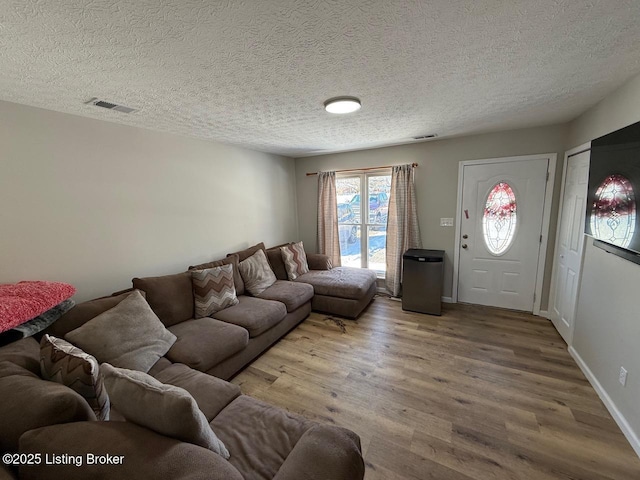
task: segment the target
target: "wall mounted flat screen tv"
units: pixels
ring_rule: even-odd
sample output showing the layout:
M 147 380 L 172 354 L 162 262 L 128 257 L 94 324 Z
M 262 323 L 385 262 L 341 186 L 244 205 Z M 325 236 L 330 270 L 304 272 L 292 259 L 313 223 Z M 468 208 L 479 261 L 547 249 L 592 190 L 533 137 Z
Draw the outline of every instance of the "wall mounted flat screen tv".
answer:
M 592 141 L 589 175 L 585 233 L 592 236 L 595 240 L 594 245 L 634 262 L 640 264 L 640 212 L 638 211 L 640 198 L 640 122 Z

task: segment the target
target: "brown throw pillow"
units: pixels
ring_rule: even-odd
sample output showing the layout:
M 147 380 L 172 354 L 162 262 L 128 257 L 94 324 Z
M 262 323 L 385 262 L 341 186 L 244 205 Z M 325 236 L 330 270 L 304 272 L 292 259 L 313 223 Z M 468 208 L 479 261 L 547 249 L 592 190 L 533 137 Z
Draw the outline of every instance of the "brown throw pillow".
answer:
M 239 269 L 244 281 L 245 288 L 251 295 L 256 296 L 275 283 L 277 279 L 267 260 L 264 250 L 259 249 L 252 255 L 239 263 Z
M 284 246 L 280 248 L 281 253 L 285 266 L 289 280 L 294 280 L 298 277 L 309 271 L 306 255 L 302 241 L 300 242 Z
M 165 328 L 141 294 L 136 290 L 114 307 L 97 316 L 80 327 L 68 333 L 64 338 L 96 357 L 99 362 L 107 362 L 119 367 L 148 372 L 159 359 L 167 353 L 176 340 L 176 336 Z
M 86 399 L 95 413 L 97 420 L 103 421 L 109 420 L 110 404 L 109 399 L 102 376 L 100 375 L 98 362 L 94 357 L 65 341 L 45 334 L 41 340 L 40 361 L 42 379 L 60 383 L 72 389 Z
M 127 420 L 155 431 L 161 434 L 207 448 L 227 459 L 231 456 L 224 444 L 215 434 L 202 411 L 198 407 L 196 401 L 187 391 L 179 387 L 162 383 L 145 373 L 117 368 L 105 363 L 101 365 L 105 380 L 106 387 L 114 407 Z
M 228 307 L 238 304 L 234 283 L 233 268 L 231 264 L 221 266 L 202 270 L 191 270 L 194 295 L 195 307 L 195 318 L 201 318 L 210 316 Z

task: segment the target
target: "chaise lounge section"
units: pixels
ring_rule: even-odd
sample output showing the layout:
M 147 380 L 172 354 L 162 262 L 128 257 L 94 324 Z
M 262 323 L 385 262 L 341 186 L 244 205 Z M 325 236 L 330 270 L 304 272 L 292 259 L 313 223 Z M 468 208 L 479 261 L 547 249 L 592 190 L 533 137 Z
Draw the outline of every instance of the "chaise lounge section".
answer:
M 329 257 L 321 254 L 312 254 L 306 253 L 309 271 L 294 279 L 295 283 L 308 284 L 313 287 L 314 293 L 311 305 L 312 310 L 355 320 L 369 304 L 377 293 L 376 274 L 372 270 L 349 267 L 332 267 Z M 277 278 L 282 281 L 287 279 L 286 269 L 280 251 L 280 245 L 266 250 L 267 255 L 272 268 Z

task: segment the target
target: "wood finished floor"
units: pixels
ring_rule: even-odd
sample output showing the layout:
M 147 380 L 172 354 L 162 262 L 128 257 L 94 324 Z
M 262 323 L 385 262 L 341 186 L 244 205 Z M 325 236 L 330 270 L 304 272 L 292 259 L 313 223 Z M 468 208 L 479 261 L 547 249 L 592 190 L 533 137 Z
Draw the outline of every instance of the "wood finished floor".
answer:
M 400 303 L 379 296 L 357 321 L 344 320 L 346 332 L 325 315 L 314 313 L 233 380 L 247 394 L 321 422 L 347 427 L 360 434 L 366 466 L 366 480 L 437 479 L 441 480 L 496 479 L 567 480 L 640 479 L 640 461 L 598 397 L 568 353 L 566 346 L 548 320 L 522 313 L 475 306 L 445 305 L 442 317 L 402 312 Z

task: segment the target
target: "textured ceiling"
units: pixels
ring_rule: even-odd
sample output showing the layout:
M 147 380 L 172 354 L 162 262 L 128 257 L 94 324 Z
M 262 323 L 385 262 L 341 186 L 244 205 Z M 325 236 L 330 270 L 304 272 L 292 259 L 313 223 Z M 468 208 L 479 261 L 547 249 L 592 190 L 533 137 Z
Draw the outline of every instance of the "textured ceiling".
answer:
M 422 1 L 396 0 L 217 0 L 1 0 L 0 5 L 0 99 L 115 122 L 242 145 L 259 150 L 295 156 L 405 143 L 412 137 L 432 133 L 445 136 L 546 124 L 571 120 L 640 70 L 640 2 L 636 0 L 444 0 Z M 361 98 L 362 110 L 346 116 L 329 115 L 321 107 L 327 98 L 348 94 Z M 129 115 L 82 104 L 93 96 L 141 109 Z

